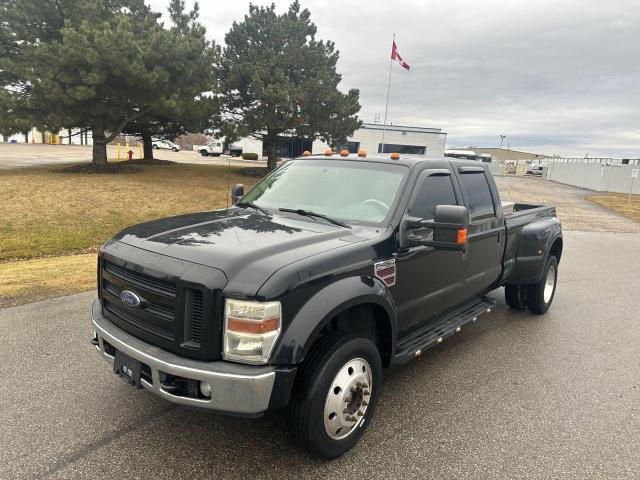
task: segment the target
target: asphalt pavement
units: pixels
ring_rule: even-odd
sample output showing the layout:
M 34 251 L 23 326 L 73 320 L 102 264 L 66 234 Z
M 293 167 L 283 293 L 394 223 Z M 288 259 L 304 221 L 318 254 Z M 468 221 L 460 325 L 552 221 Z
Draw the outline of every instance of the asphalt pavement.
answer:
M 286 429 L 285 414 L 278 413 L 257 419 L 233 418 L 176 407 L 142 390 L 135 390 L 116 377 L 90 344 L 90 305 L 96 293 L 86 293 L 0 310 L 1 423 L 0 478 L 108 479 L 153 478 L 190 479 L 208 478 L 349 479 L 362 478 L 637 479 L 640 474 L 640 316 L 638 292 L 640 288 L 640 233 L 565 232 L 565 248 L 555 302 L 544 317 L 509 310 L 497 290 L 498 305 L 491 313 L 415 361 L 386 371 L 381 399 L 371 426 L 356 449 L 334 462 L 313 461 L 294 444 Z

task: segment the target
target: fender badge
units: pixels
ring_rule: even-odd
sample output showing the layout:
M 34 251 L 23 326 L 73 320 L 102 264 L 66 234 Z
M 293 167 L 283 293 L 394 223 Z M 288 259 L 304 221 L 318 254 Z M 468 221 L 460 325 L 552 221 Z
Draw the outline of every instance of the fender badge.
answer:
M 396 270 L 395 259 L 391 259 L 389 260 L 382 261 L 374 264 L 374 276 L 384 282 L 386 286 L 390 287 L 395 285 L 396 281 Z

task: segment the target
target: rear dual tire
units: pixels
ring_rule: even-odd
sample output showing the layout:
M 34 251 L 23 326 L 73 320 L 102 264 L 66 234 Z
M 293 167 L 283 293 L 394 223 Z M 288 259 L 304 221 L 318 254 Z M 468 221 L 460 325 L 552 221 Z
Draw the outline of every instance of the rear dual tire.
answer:
M 505 285 L 505 298 L 506 302 L 512 309 L 519 310 L 524 310 L 527 308 L 526 301 L 526 285 Z
M 532 313 L 543 314 L 547 312 L 554 298 L 556 288 L 558 271 L 558 263 L 555 256 L 550 255 L 544 269 L 541 281 L 536 284 L 528 286 L 526 295 L 527 299 L 527 307 Z
M 546 313 L 552 304 L 556 289 L 558 272 L 558 262 L 555 256 L 549 254 L 541 279 L 538 283 L 530 285 L 505 285 L 505 299 L 507 304 L 512 308 L 518 310 L 524 310 L 528 308 L 532 313 L 538 314 L 542 314 Z
M 340 332 L 328 336 L 315 347 L 301 368 L 295 385 L 289 410 L 289 427 L 293 436 L 302 447 L 315 457 L 327 460 L 337 458 L 352 448 L 364 433 L 373 415 L 381 389 L 382 364 L 379 352 L 375 344 L 369 339 L 356 335 L 346 335 Z

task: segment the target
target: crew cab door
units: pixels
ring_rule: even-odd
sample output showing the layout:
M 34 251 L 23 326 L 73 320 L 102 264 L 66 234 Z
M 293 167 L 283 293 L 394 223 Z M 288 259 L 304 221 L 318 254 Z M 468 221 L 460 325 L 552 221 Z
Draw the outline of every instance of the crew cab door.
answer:
M 438 314 L 447 308 L 464 300 L 463 296 L 465 277 L 465 261 L 463 252 L 442 250 L 427 246 L 414 246 L 396 251 L 396 281 L 395 296 L 398 313 L 398 327 L 399 333 L 410 329 Z M 462 196 L 450 171 L 446 169 L 428 169 L 419 174 L 405 214 L 414 217 L 422 218 L 426 220 L 434 218 L 436 205 L 462 205 Z M 434 230 L 425 229 L 412 232 L 421 236 L 432 237 Z
M 465 202 L 469 212 L 468 245 L 466 256 L 466 284 L 465 289 L 469 296 L 476 295 L 489 288 L 500 276 L 502 272 L 502 257 L 506 238 L 503 217 L 495 183 L 483 167 L 465 166 L 458 168 L 458 177 Z

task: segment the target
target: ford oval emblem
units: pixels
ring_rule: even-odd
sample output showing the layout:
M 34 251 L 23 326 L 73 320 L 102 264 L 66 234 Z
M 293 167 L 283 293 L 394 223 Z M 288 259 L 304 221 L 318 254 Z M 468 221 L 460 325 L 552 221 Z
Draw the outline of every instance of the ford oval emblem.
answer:
M 128 290 L 123 290 L 120 294 L 120 298 L 123 303 L 129 307 L 133 308 L 137 308 L 141 306 L 142 301 L 140 297 L 135 292 Z

